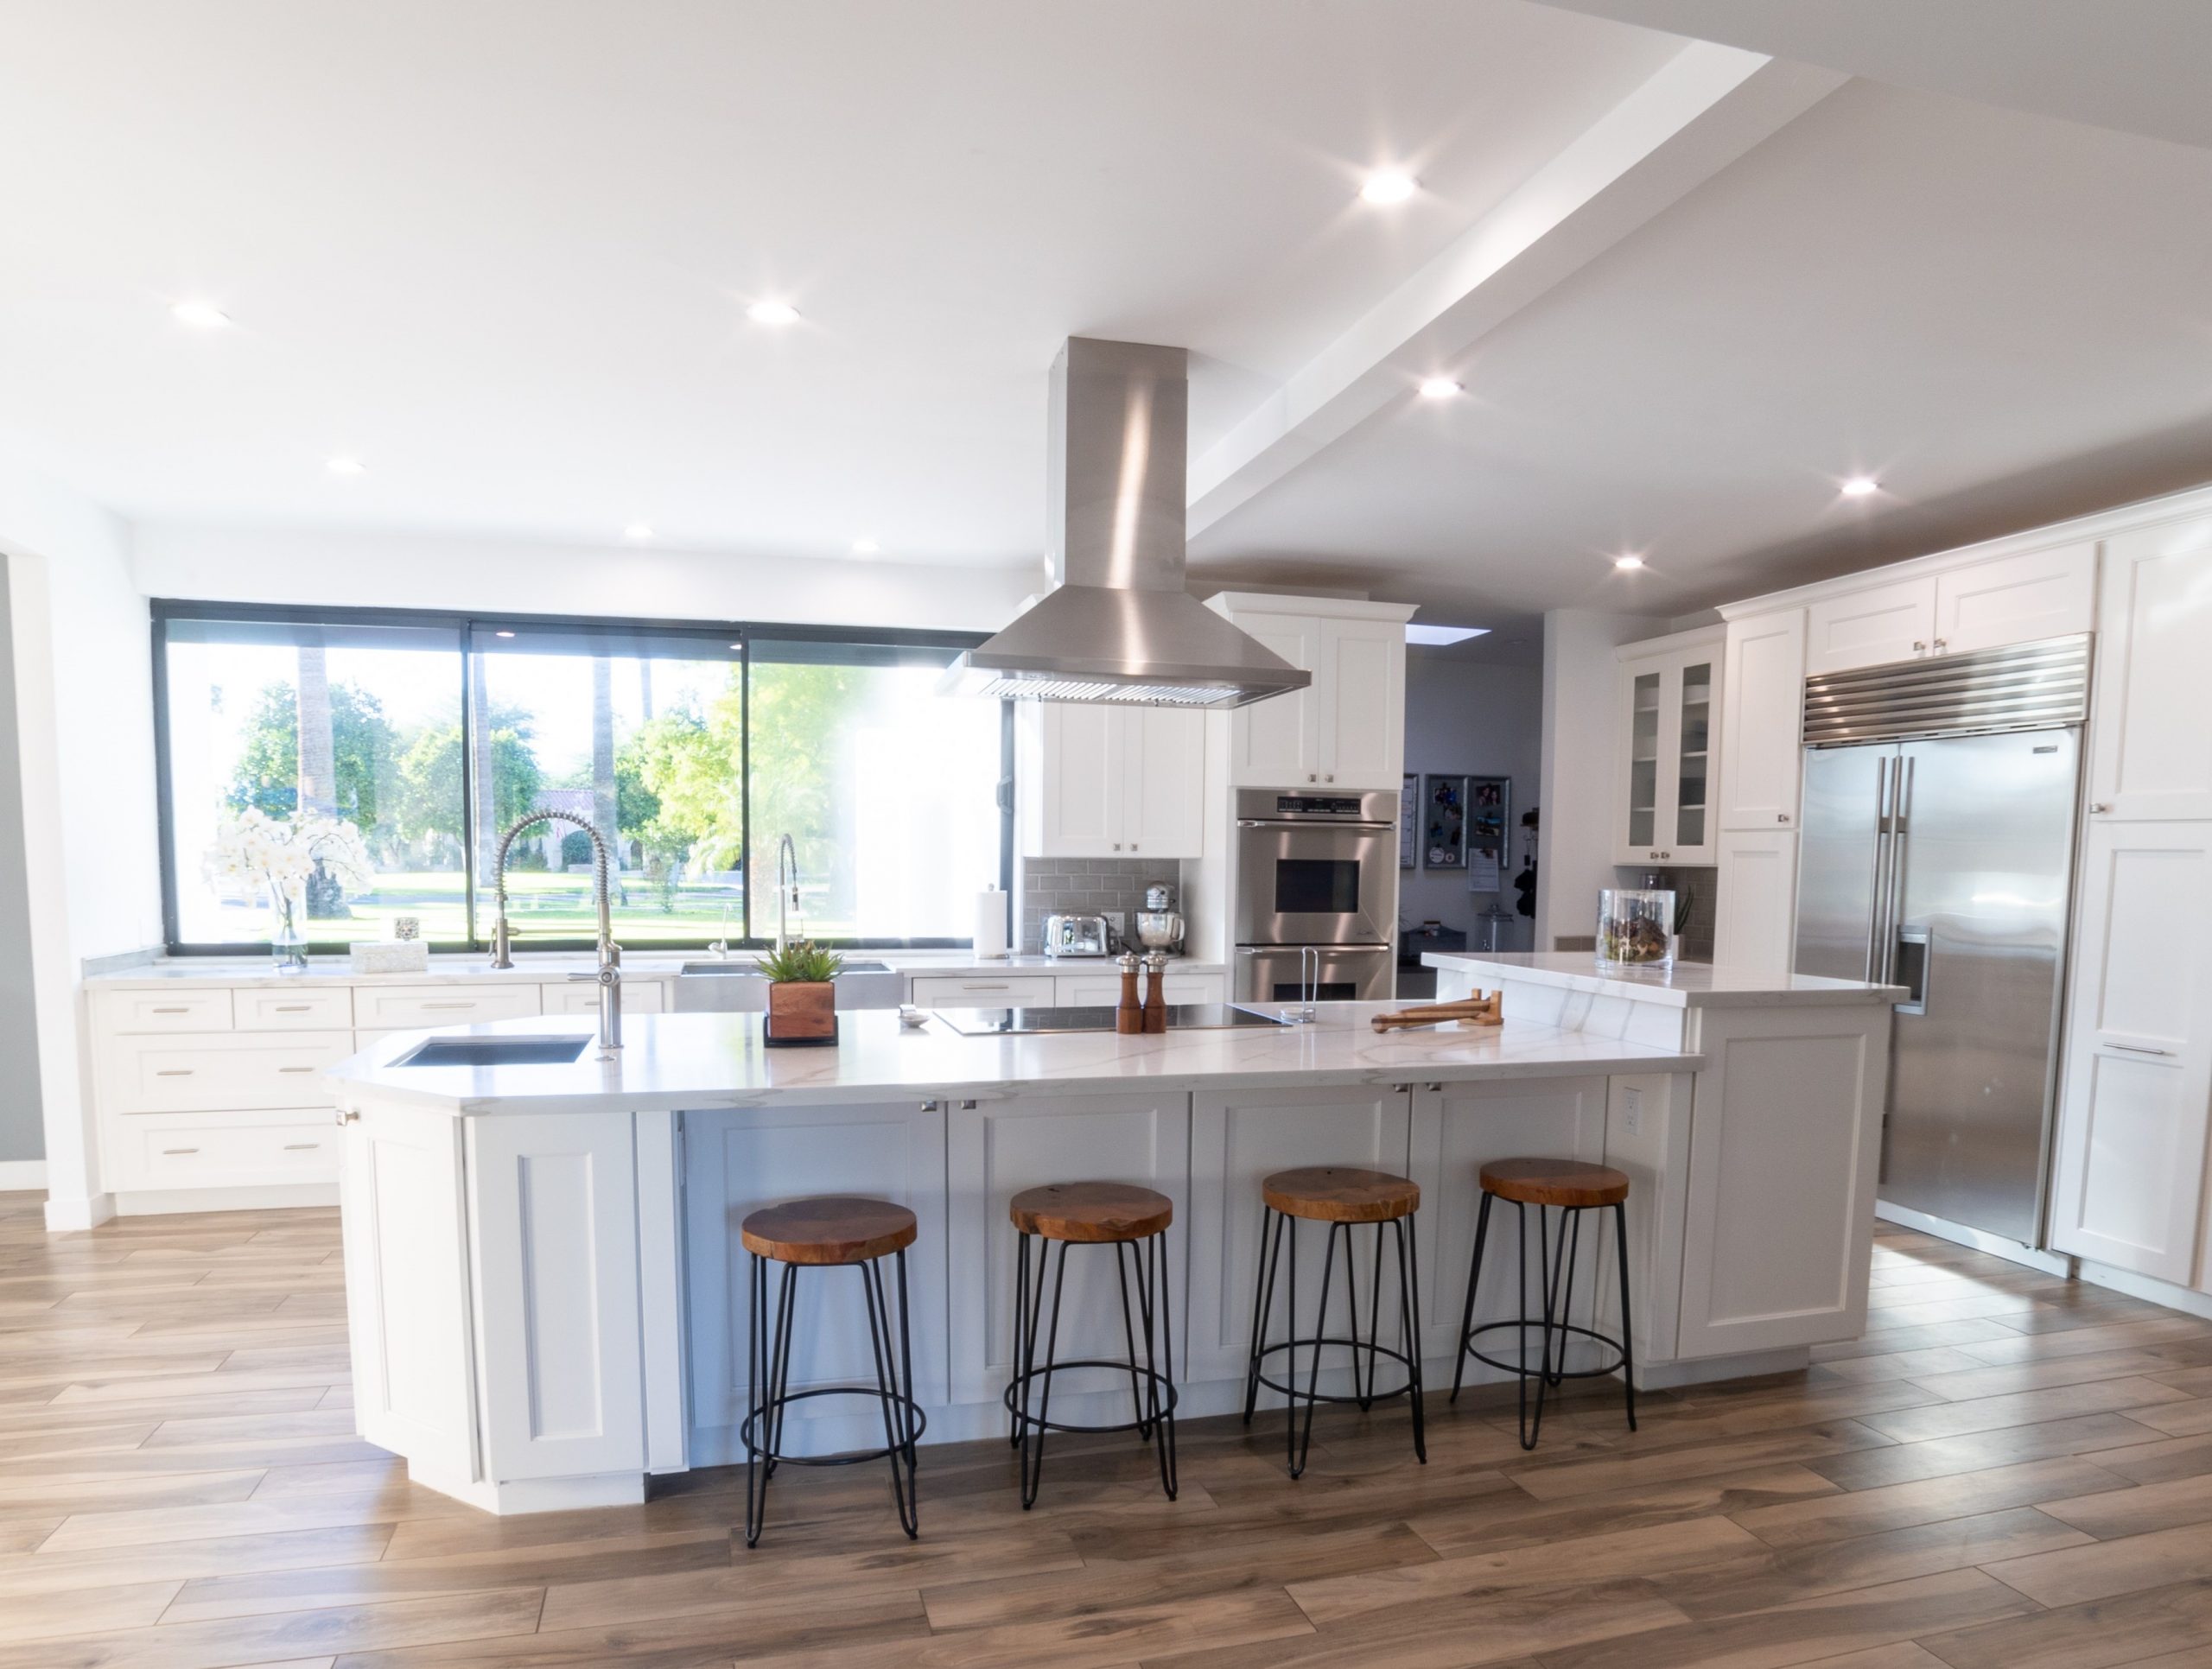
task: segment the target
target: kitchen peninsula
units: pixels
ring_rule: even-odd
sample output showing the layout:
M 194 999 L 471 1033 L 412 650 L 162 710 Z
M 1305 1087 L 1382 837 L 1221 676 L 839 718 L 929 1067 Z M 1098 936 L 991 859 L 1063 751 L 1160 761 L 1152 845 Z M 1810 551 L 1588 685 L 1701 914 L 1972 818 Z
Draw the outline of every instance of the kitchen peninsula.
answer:
M 1353 1164 L 1402 1172 L 1419 1182 L 1420 1342 L 1432 1383 L 1448 1383 L 1484 1161 L 1520 1152 L 1605 1161 L 1634 1178 L 1629 1230 L 1639 1378 L 1652 1386 L 1782 1369 L 1862 1329 L 1891 990 L 1828 980 L 1619 979 L 1507 966 L 1511 959 L 1438 958 L 1447 987 L 1504 987 L 1505 1025 L 1376 1034 L 1377 1004 L 1321 1004 L 1314 1024 L 1148 1035 L 961 1036 L 940 1017 L 910 1030 L 887 1012 L 849 1014 L 835 1050 L 766 1050 L 753 1015 L 637 1015 L 613 1058 L 600 1058 L 588 1018 L 542 1016 L 447 1031 L 444 1038 L 569 1038 L 579 1045 L 569 1063 L 404 1065 L 424 1034 L 389 1036 L 329 1073 L 344 1135 L 345 1260 L 359 1431 L 407 1459 L 414 1480 L 498 1513 L 639 1501 L 650 1475 L 742 1460 L 737 1429 L 747 1405 L 736 1225 L 759 1204 L 809 1193 L 867 1193 L 907 1205 L 920 1222 L 912 1266 L 916 1383 L 932 1442 L 1002 1433 L 1012 1334 L 1012 1193 L 1042 1183 L 1103 1177 L 1152 1186 L 1174 1200 L 1175 1368 L 1185 1417 L 1229 1412 L 1241 1401 L 1265 1174 L 1297 1164 Z M 795 1346 L 793 1378 L 803 1387 L 868 1377 L 866 1324 L 829 1283 Z M 1106 1306 L 1072 1291 L 1066 1352 L 1112 1357 Z M 868 1441 L 861 1422 L 834 1413 L 806 1422 L 806 1448 L 823 1453 Z M 1066 1399 L 1078 1419 L 1126 1400 L 1127 1380 L 1099 1380 Z M 1486 1279 L 1479 1310 L 1503 1314 L 1511 1260 Z

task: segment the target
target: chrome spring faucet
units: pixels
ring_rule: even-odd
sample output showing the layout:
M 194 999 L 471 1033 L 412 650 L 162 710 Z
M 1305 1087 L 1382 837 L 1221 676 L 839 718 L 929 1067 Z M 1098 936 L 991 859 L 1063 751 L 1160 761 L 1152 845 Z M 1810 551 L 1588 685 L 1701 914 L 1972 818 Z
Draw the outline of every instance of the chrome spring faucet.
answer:
M 612 937 L 611 909 L 612 857 L 607 841 L 599 830 L 589 823 L 578 824 L 594 847 L 598 968 L 594 973 L 569 974 L 569 980 L 594 982 L 599 987 L 599 1044 L 601 1058 L 608 1058 L 622 1046 L 620 950 Z M 557 822 L 575 822 L 574 817 L 540 809 L 517 819 L 500 836 L 494 863 L 496 917 L 493 938 L 493 968 L 501 969 L 512 968 L 512 932 L 507 917 L 506 878 L 510 847 L 521 832 L 538 823 Z

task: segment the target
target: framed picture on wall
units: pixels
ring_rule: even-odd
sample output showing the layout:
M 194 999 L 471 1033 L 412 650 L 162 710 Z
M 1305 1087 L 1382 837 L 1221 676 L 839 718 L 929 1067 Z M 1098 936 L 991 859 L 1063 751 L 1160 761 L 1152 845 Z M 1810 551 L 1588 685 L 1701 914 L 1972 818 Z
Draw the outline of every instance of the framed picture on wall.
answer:
M 1508 851 L 1510 805 L 1510 778 L 1499 777 L 1474 777 L 1468 778 L 1468 806 L 1465 843 L 1469 892 L 1494 892 L 1501 891 Z
M 1419 830 L 1419 778 L 1415 774 L 1408 773 L 1403 776 L 1398 822 L 1399 868 L 1408 871 L 1415 867 Z
M 1466 830 L 1469 777 L 1463 776 L 1427 775 L 1424 779 L 1421 809 L 1421 843 L 1426 867 L 1432 870 L 1464 870 L 1466 860 Z

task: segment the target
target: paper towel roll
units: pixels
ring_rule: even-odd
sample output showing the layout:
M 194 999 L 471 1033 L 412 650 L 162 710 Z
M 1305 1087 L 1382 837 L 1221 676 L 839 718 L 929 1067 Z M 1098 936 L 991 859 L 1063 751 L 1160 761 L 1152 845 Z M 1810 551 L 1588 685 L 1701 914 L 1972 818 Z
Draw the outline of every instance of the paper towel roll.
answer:
M 979 958 L 996 958 L 1008 955 L 1008 894 L 993 887 L 976 894 L 974 937 L 974 953 Z

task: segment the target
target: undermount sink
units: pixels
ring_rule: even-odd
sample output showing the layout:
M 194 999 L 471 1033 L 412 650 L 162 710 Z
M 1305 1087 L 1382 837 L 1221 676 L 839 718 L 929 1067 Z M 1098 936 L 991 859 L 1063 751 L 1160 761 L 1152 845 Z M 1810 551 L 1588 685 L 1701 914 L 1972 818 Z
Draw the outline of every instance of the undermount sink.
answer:
M 430 1038 L 393 1064 L 399 1066 L 481 1066 L 569 1063 L 575 1062 L 594 1041 L 588 1037 L 498 1037 Z
M 760 976 L 760 968 L 757 961 L 733 961 L 689 962 L 680 965 L 679 973 L 684 975 Z M 880 961 L 848 960 L 842 963 L 837 978 L 866 974 L 887 974 L 892 971 L 888 965 Z

